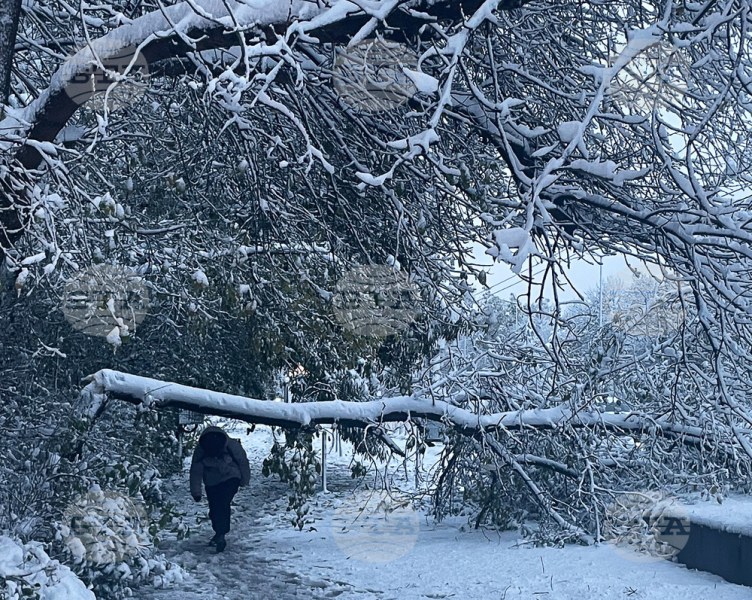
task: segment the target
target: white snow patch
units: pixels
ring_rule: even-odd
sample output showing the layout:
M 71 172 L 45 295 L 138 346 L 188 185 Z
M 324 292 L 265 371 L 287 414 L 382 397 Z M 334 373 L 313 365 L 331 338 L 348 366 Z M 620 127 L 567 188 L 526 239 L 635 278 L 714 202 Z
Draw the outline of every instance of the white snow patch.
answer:
M 416 88 L 420 93 L 428 95 L 436 93 L 439 88 L 439 83 L 437 79 L 425 73 L 404 68 L 403 71 L 406 76 L 409 77 Z
M 122 345 L 122 342 L 120 328 L 119 326 L 115 326 L 106 336 L 106 341 L 115 348 L 116 348 Z
M 22 598 L 17 593 L 19 588 L 17 584 L 18 580 L 24 581 L 29 587 L 36 587 L 39 600 L 96 600 L 95 596 L 69 568 L 55 560 L 50 559 L 39 542 L 32 542 L 22 544 L 6 536 L 0 536 L 0 583 L 4 584 L 4 589 L 0 587 L 0 598 Z
M 524 263 L 527 259 L 530 253 L 534 251 L 534 245 L 527 230 L 522 228 L 516 227 L 493 231 L 493 239 L 495 246 L 487 250 L 486 253 L 511 265 L 513 271 L 518 273 Z M 516 252 L 511 251 L 514 248 Z
M 578 137 L 580 128 L 582 127 L 582 123 L 577 121 L 569 121 L 558 124 L 557 132 L 562 142 L 568 144 Z
M 192 274 L 192 279 L 200 286 L 205 288 L 209 287 L 209 282 L 208 278 L 205 273 L 201 270 L 197 270 Z
M 385 512 L 379 522 L 372 513 L 357 517 L 375 491 L 366 487 L 378 483 L 369 476 L 360 486 L 350 477 L 349 466 L 354 456 L 351 444 L 328 442 L 328 493 L 318 492 L 309 503 L 315 522 L 301 532 L 291 527 L 287 518 L 287 488 L 274 479 L 261 477 L 260 469 L 275 439 L 270 427 L 259 426 L 248 435 L 243 424 L 231 436 L 240 438 L 252 464 L 251 486 L 242 489 L 236 498 L 228 549 L 220 557 L 207 550 L 205 540 L 212 534 L 206 520 L 206 506 L 191 502 L 183 475 L 178 484 L 179 509 L 203 522 L 195 539 L 167 542 L 168 549 L 193 574 L 168 590 L 138 590 L 139 600 L 201 600 L 207 598 L 246 598 L 250 588 L 256 598 L 287 600 L 298 598 L 355 598 L 366 600 L 397 598 L 424 600 L 442 598 L 527 600 L 540 597 L 551 600 L 635 598 L 641 600 L 684 600 L 687 596 L 717 600 L 747 600 L 749 589 L 668 561 L 645 561 L 611 545 L 537 548 L 526 544 L 517 532 L 491 533 L 473 529 L 464 516 L 437 523 L 416 509 L 418 519 L 391 522 Z M 393 460 L 390 467 L 381 463 L 382 474 L 390 483 L 392 499 L 415 488 L 415 464 L 410 460 L 404 468 Z M 441 445 L 428 450 L 424 465 L 435 464 Z M 413 524 L 417 525 L 417 536 L 409 535 Z M 340 543 L 352 535 L 353 545 Z M 382 560 L 390 552 L 392 560 Z
M 610 160 L 602 161 L 589 161 L 581 159 L 576 159 L 571 162 L 571 167 L 604 179 L 612 179 L 617 167 L 616 163 Z

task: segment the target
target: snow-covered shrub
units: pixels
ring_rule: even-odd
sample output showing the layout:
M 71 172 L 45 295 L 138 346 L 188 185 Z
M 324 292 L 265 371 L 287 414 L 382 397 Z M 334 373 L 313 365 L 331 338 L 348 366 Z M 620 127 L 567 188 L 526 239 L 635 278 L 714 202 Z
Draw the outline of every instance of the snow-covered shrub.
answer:
M 446 445 L 436 477 L 431 487 L 433 494 L 432 514 L 439 520 L 449 516 L 466 516 L 475 528 L 488 527 L 504 530 L 520 528 L 521 533 L 526 534 L 524 524 L 527 519 L 539 518 L 537 507 L 527 497 L 524 486 L 516 479 L 508 475 L 503 466 L 486 455 L 481 444 L 450 429 L 446 436 Z
M 12 376 L 4 377 L 0 386 L 5 403 L 0 418 L 0 460 L 3 484 L 0 488 L 0 531 L 25 541 L 37 540 L 47 544 L 50 555 L 72 569 L 88 584 L 93 585 L 98 597 L 122 597 L 125 589 L 141 583 L 167 584 L 178 571 L 154 553 L 154 542 L 163 528 L 181 528 L 161 489 L 161 476 L 158 466 L 166 469 L 178 462 L 168 435 L 169 422 L 142 416 L 135 428 L 133 411 L 115 410 L 93 426 L 75 417 L 73 407 L 64 394 L 40 389 L 34 395 L 21 380 L 15 387 Z M 135 429 L 140 436 L 131 435 Z
M 0 460 L 3 484 L 0 488 L 0 531 L 25 540 L 49 540 L 52 533 L 52 524 L 61 514 L 71 497 L 86 487 L 89 467 L 87 463 L 73 458 L 77 424 L 67 415 L 72 411 L 68 402 L 50 402 L 45 406 L 42 398 L 36 399 L 13 386 L 2 389 L 3 409 L 0 413 Z
M 148 516 L 144 508 L 124 494 L 110 491 L 105 492 L 97 485 L 93 485 L 86 494 L 75 500 L 66 511 L 64 522 L 58 524 L 56 538 L 67 561 L 83 580 L 89 582 L 100 597 L 129 594 L 131 587 L 147 582 L 163 585 L 179 575 L 179 568 L 166 561 L 162 555 L 155 554 Z
M 68 567 L 49 557 L 40 542 L 31 542 L 23 544 L 6 536 L 0 536 L 0 598 L 7 600 L 35 599 L 42 600 L 95 600 L 95 595 Z
M 295 513 L 291 520 L 292 525 L 302 530 L 304 526 L 312 521 L 309 515 L 309 500 L 315 490 L 316 481 L 321 472 L 321 464 L 313 447 L 313 434 L 309 431 L 287 431 L 285 443 L 275 441 L 269 455 L 263 462 L 262 473 L 265 477 L 275 474 L 279 476 L 280 480 L 285 481 L 289 484 L 290 488 L 288 499 L 288 510 Z

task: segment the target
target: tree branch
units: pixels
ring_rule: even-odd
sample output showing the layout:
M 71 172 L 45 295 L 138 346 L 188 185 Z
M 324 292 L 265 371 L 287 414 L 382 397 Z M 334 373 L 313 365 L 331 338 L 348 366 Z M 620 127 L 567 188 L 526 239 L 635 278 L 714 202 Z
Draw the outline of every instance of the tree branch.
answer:
M 25 169 L 36 169 L 44 159 L 35 145 L 25 143 L 29 140 L 52 142 L 80 106 L 67 92 L 73 81 L 83 73 L 90 74 L 92 63 L 104 60 L 128 49 L 137 48 L 149 65 L 166 59 L 183 57 L 192 52 L 231 47 L 238 44 L 238 30 L 247 35 L 271 29 L 285 31 L 291 41 L 297 37 L 329 43 L 346 43 L 357 33 L 377 18 L 354 3 L 339 2 L 331 6 L 318 7 L 309 1 L 294 0 L 291 4 L 271 0 L 253 8 L 245 4 L 225 3 L 202 15 L 194 10 L 195 3 L 184 2 L 149 13 L 115 29 L 79 52 L 65 63 L 52 77 L 48 88 L 28 107 L 22 116 L 0 126 L 5 131 L 18 130 L 8 137 L 18 148 L 13 158 Z M 422 25 L 438 21 L 458 21 L 482 5 L 485 0 L 422 0 L 418 2 L 395 2 L 387 16 L 378 18 L 388 30 L 398 31 L 406 38 L 418 35 Z M 17 215 L 9 215 L 0 220 L 0 262 L 6 251 L 23 235 L 24 227 L 9 227 L 23 220 Z M 22 199 L 1 195 L 0 200 L 0 217 L 7 211 L 15 212 L 14 205 L 25 205 Z M 511 10 L 525 4 L 531 0 L 496 0 L 496 10 Z
M 1 106 L 7 104 L 10 90 L 11 74 L 14 50 L 21 10 L 21 0 L 0 0 L 0 120 L 4 115 L 4 111 Z
M 651 419 L 645 415 L 604 413 L 594 410 L 572 410 L 570 406 L 561 405 L 547 409 L 534 409 L 484 414 L 477 414 L 448 402 L 422 397 L 418 395 L 393 397 L 363 402 L 329 401 L 291 404 L 250 398 L 212 391 L 105 369 L 88 377 L 82 396 L 87 414 L 94 414 L 108 397 L 138 405 L 157 408 L 178 408 L 255 423 L 294 429 L 299 427 L 338 423 L 346 427 L 365 427 L 388 422 L 402 422 L 412 419 L 427 419 L 447 424 L 467 435 L 474 435 L 479 432 L 506 431 L 526 429 L 550 430 L 564 427 L 587 428 L 600 428 L 621 433 L 650 431 L 677 438 L 690 445 L 703 443 L 705 439 L 702 428 Z

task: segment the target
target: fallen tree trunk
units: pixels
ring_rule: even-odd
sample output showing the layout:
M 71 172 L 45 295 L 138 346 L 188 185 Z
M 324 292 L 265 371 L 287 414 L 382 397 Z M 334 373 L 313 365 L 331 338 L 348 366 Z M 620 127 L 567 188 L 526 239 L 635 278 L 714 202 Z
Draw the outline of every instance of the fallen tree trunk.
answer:
M 108 397 L 146 407 L 161 408 L 181 408 L 201 413 L 231 418 L 247 422 L 293 429 L 298 427 L 332 424 L 364 428 L 389 422 L 403 422 L 413 419 L 424 419 L 442 422 L 468 435 L 484 432 L 530 429 L 554 429 L 566 427 L 585 428 L 602 428 L 616 432 L 648 432 L 674 437 L 687 444 L 701 444 L 704 439 L 704 431 L 698 427 L 664 421 L 633 413 L 614 414 L 591 410 L 577 410 L 563 404 L 552 408 L 523 410 L 484 414 L 477 414 L 449 402 L 422 397 L 418 394 L 410 396 L 398 396 L 363 402 L 339 401 L 308 402 L 291 404 L 232 395 L 105 369 L 87 377 L 89 382 L 82 392 L 85 412 L 91 417 L 103 411 Z
M 478 414 L 447 401 L 436 400 L 420 395 L 398 396 L 363 402 L 335 401 L 288 403 L 250 398 L 187 386 L 105 369 L 85 378 L 88 383 L 82 391 L 81 412 L 94 420 L 103 413 L 110 398 L 147 408 L 176 408 L 290 429 L 330 424 L 367 429 L 374 432 L 394 451 L 404 456 L 404 452 L 390 439 L 381 425 L 390 422 L 404 422 L 415 418 L 439 421 L 488 448 L 520 479 L 537 505 L 565 532 L 587 545 L 599 538 L 599 524 L 594 537 L 574 520 L 565 517 L 545 491 L 524 467 L 529 466 L 552 470 L 572 480 L 581 481 L 590 469 L 590 460 L 584 472 L 556 460 L 532 454 L 514 454 L 502 440 L 515 430 L 548 430 L 597 429 L 625 435 L 637 433 L 670 437 L 680 443 L 708 448 L 712 441 L 700 427 L 669 422 L 634 413 L 614 414 L 591 409 L 580 410 L 564 404 L 548 409 L 534 409 L 482 414 Z M 715 441 L 731 454 L 734 449 L 730 443 Z

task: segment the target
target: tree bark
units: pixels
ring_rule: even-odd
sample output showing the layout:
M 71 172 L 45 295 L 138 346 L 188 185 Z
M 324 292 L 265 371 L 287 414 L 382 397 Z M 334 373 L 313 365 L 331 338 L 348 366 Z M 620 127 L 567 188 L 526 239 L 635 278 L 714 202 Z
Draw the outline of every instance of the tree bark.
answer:
M 21 11 L 21 0 L 0 0 L 0 105 L 7 105 L 9 96 L 14 50 L 17 34 Z M 4 115 L 4 108 L 0 106 L 0 120 Z

